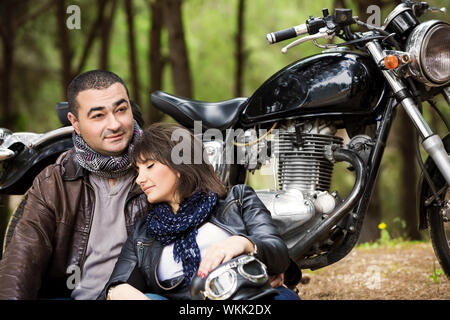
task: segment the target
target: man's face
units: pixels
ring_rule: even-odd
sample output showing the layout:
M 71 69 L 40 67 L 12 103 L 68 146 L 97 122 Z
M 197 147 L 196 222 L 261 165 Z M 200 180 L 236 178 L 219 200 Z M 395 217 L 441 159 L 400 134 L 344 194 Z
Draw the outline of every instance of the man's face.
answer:
M 101 154 L 111 156 L 116 156 L 122 154 L 126 149 L 133 135 L 134 127 L 134 122 L 130 102 L 126 90 L 122 84 L 115 83 L 108 88 L 99 90 L 94 89 L 90 89 L 79 92 L 76 98 L 78 105 L 78 117 L 69 112 L 68 118 L 75 130 L 93 150 Z

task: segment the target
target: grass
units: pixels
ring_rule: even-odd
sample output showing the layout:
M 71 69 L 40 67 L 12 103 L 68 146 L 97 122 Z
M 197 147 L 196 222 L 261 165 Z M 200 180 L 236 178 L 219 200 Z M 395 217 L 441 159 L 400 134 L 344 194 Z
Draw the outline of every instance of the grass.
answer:
M 439 282 L 439 277 L 443 276 L 444 274 L 443 270 L 440 268 L 436 268 L 436 265 L 434 261 L 433 262 L 433 273 L 427 277 L 428 282 L 431 278 L 435 284 L 438 284 Z
M 377 226 L 380 230 L 380 238 L 373 242 L 362 243 L 355 246 L 358 248 L 365 248 L 369 249 L 380 248 L 392 248 L 405 247 L 416 244 L 422 243 L 426 243 L 430 240 L 426 239 L 420 240 L 410 240 L 402 236 L 392 237 L 387 228 L 387 223 L 382 222 Z M 400 222 L 403 230 L 407 227 L 403 220 L 396 218 L 393 222 Z
M 373 242 L 369 242 L 363 243 L 357 245 L 356 248 L 370 249 L 383 248 L 393 248 L 406 247 L 417 244 L 423 243 L 427 243 L 429 241 L 425 240 L 413 240 L 413 241 L 405 239 L 401 237 L 390 239 L 385 239 L 381 238 Z

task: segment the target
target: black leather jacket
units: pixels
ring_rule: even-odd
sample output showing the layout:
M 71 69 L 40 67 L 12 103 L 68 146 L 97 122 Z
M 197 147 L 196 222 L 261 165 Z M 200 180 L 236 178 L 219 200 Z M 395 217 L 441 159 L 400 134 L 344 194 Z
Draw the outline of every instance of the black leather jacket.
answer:
M 257 258 L 266 264 L 269 275 L 283 273 L 288 267 L 290 262 L 286 245 L 281 239 L 271 219 L 269 212 L 251 187 L 244 185 L 237 185 L 232 187 L 225 198 L 219 200 L 208 221 L 228 231 L 233 235 L 240 235 L 247 238 L 257 246 Z M 147 234 L 145 225 L 146 219 L 145 217 L 135 223 L 134 229 L 124 246 L 109 281 L 97 299 L 106 299 L 107 292 L 110 286 L 122 283 L 128 283 L 145 293 L 154 293 L 163 295 L 170 299 L 180 299 L 187 300 L 192 298 L 185 283 L 183 276 L 171 281 L 160 282 L 157 277 L 157 269 L 163 248 L 159 242 L 153 239 Z

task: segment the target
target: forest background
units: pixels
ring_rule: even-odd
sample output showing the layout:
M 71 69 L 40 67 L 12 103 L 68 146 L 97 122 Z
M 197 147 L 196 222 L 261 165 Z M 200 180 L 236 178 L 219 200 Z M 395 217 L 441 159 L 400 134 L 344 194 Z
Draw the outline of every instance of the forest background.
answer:
M 128 85 L 131 99 L 140 105 L 147 125 L 155 121 L 174 121 L 151 107 L 150 92 L 157 90 L 205 101 L 218 101 L 240 96 L 250 96 L 269 77 L 283 67 L 299 59 L 319 53 L 323 50 L 308 42 L 283 55 L 280 51 L 282 45 L 268 45 L 265 38 L 267 33 L 303 23 L 311 15 L 320 17 L 322 8 L 348 7 L 363 20 L 373 19 L 367 9 L 374 4 L 381 9 L 381 23 L 399 1 L 382 0 L 99 0 L 0 0 L 0 126 L 16 131 L 29 131 L 41 133 L 60 127 L 55 108 L 57 102 L 65 101 L 66 86 L 75 75 L 91 69 L 108 69 L 120 75 Z M 414 240 L 427 239 L 427 234 L 417 230 L 416 189 L 419 173 L 414 157 L 414 129 L 399 108 L 381 166 L 376 188 L 359 242 L 376 240 L 380 236 L 379 223 L 384 222 L 391 236 Z M 331 190 L 350 190 L 353 180 L 353 175 L 337 169 Z M 13 209 L 8 196 L 0 196 L 0 239 Z M 442 136 L 447 133 L 446 128 L 426 105 L 424 113 L 433 130 Z M 256 188 L 272 188 L 272 179 L 257 174 L 249 178 L 249 183 Z M 437 19 L 449 21 L 449 14 L 428 13 L 422 19 Z M 437 7 L 450 6 L 449 0 L 429 0 L 430 5 Z M 436 102 L 448 119 L 450 112 L 440 96 Z M 79 12 L 79 20 L 73 15 Z

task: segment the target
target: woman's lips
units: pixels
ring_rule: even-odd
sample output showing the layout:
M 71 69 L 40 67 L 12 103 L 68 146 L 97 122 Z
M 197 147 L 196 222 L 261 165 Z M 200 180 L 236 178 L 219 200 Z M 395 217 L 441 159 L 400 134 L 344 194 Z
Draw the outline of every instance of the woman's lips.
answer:
M 144 187 L 143 192 L 144 190 L 144 193 L 153 187 L 155 186 L 146 186 L 148 187 Z

